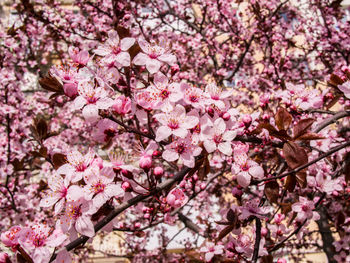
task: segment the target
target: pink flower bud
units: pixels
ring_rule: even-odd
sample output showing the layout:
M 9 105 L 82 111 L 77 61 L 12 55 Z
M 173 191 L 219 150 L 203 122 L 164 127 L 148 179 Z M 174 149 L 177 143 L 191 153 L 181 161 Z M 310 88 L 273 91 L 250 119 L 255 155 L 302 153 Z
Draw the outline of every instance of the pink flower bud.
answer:
M 125 181 L 122 183 L 122 187 L 125 192 L 129 192 L 133 189 L 132 188 L 129 182 Z
M 267 229 L 263 227 L 261 230 L 261 234 L 263 237 L 267 235 L 268 231 Z
M 214 117 L 214 113 L 215 113 L 214 109 L 210 107 L 209 109 L 208 107 L 207 113 L 208 111 L 208 115 L 211 117 Z
M 230 119 L 231 115 L 227 112 L 225 112 L 222 116 L 222 118 L 226 121 L 228 121 Z
M 154 175 L 158 177 L 161 177 L 159 176 L 163 175 L 164 171 L 162 167 L 155 167 L 154 170 Z
M 133 178 L 133 174 L 129 171 L 124 169 L 123 168 L 121 172 L 123 176 L 129 179 L 132 179 Z
M 134 224 L 135 229 L 136 228 L 140 228 L 141 227 L 141 223 L 137 222 Z
M 144 156 L 143 155 L 140 159 L 139 164 L 140 168 L 144 169 L 145 170 L 149 170 L 151 168 L 152 164 L 152 157 L 148 155 Z
M 153 157 L 157 157 L 161 155 L 161 152 L 157 150 L 153 151 L 152 155 Z
M 277 261 L 277 263 L 287 263 L 287 260 L 283 258 L 279 258 Z
M 150 214 L 148 213 L 147 212 L 144 216 L 145 219 L 149 219 L 150 218 Z
M 251 116 L 247 114 L 248 115 L 243 116 L 242 120 L 245 125 L 245 126 L 249 126 L 250 125 L 252 121 L 252 117 Z
M 206 188 L 206 184 L 205 183 L 201 183 L 200 186 L 201 190 L 204 190 Z

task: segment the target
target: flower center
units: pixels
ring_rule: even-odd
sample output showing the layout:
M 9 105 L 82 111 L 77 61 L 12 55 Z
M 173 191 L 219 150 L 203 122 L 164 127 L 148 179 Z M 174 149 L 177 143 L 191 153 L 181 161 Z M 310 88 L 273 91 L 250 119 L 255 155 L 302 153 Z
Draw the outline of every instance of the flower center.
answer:
M 87 168 L 85 164 L 86 163 L 80 163 L 76 165 L 75 168 L 77 172 L 81 172 L 85 171 L 86 167 Z
M 44 245 L 46 238 L 45 236 L 37 235 L 37 234 L 33 237 L 32 242 L 35 247 L 40 247 Z
M 153 50 L 149 55 L 150 58 L 152 59 L 156 59 L 158 56 L 159 55 L 155 52 Z
M 172 129 L 172 130 L 177 129 L 179 128 L 179 124 L 178 120 L 174 119 L 170 119 L 168 123 L 168 127 Z
M 197 124 L 192 130 L 193 133 L 198 133 L 198 135 L 201 131 L 201 129 L 200 124 Z
M 247 163 L 243 164 L 241 167 L 242 171 L 248 171 L 249 169 L 249 167 Z
M 120 53 L 121 52 L 121 48 L 118 46 L 114 46 L 116 47 L 113 47 L 112 53 L 116 55 Z
M 223 141 L 221 133 L 220 135 L 215 135 L 213 139 L 216 144 L 218 144 L 222 142 Z
M 198 102 L 199 100 L 198 96 L 194 94 L 190 95 L 190 98 L 189 98 L 191 102 Z
M 103 192 L 105 188 L 105 184 L 104 184 L 100 182 L 96 183 L 94 186 L 93 184 L 93 189 L 94 193 L 98 194 L 99 193 Z
M 95 104 L 96 103 L 98 99 L 93 95 L 91 95 L 86 98 L 86 99 L 89 104 Z
M 305 212 L 309 210 L 308 206 L 306 205 L 302 205 L 302 210 Z
M 182 154 L 186 149 L 186 145 L 183 143 L 181 143 L 176 146 L 176 151 L 180 154 Z
M 71 218 L 71 219 L 75 219 L 79 218 L 82 214 L 81 210 L 81 206 L 79 205 L 80 206 L 75 206 L 71 205 L 71 208 L 70 206 L 68 213 L 67 211 L 67 216 Z
M 167 89 L 163 89 L 160 93 L 159 96 L 163 99 L 169 98 L 168 97 L 170 93 Z
M 67 188 L 65 187 L 61 189 L 60 194 L 61 198 L 65 198 L 67 194 Z

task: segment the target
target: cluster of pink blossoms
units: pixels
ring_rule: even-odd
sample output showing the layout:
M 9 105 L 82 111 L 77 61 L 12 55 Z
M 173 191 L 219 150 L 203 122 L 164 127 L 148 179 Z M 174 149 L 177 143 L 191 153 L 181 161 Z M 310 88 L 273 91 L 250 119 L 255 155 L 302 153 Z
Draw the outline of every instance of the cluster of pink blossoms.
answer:
M 208 175 L 208 183 L 222 172 L 234 175 L 228 179 L 234 186 L 232 193 L 239 205 L 232 205 L 230 211 L 221 215 L 228 220 L 222 223 L 229 230 L 221 239 L 226 242 L 207 242 L 200 250 L 206 262 L 212 262 L 224 255 L 228 258 L 248 260 L 253 254 L 255 248 L 252 236 L 259 236 L 257 257 L 269 255 L 264 244 L 268 241 L 280 242 L 290 231 L 284 223 L 286 215 L 277 213 L 270 219 L 271 209 L 262 202 L 264 194 L 273 202 L 269 191 L 279 194 L 279 189 L 268 189 L 263 195 L 258 191 L 264 188 L 264 180 L 267 175 L 267 169 L 254 160 L 248 144 L 242 143 L 258 130 L 257 140 L 262 143 L 274 143 L 282 147 L 283 137 L 294 143 L 286 129 L 293 122 L 283 115 L 282 122 L 271 120 L 268 115 L 262 116 L 262 122 L 258 121 L 259 111 L 242 116 L 234 106 L 233 90 L 220 86 L 213 82 L 198 86 L 174 76 L 172 71 L 165 71 L 172 65 L 175 69 L 176 58 L 165 46 L 132 37 L 120 38 L 117 32 L 113 30 L 108 33 L 108 39 L 93 50 L 93 56 L 86 50 L 70 48 L 68 52 L 72 61 L 65 66 L 52 68 L 50 73 L 62 85 L 68 104 L 77 114 L 81 113 L 96 143 L 95 148 L 89 148 L 86 152 L 74 150 L 61 152 L 66 157 L 60 167 L 47 178 L 48 189 L 42 196 L 40 206 L 47 210 L 52 209 L 57 219 L 56 226 L 51 228 L 41 223 L 28 227 L 15 226 L 1 235 L 1 242 L 24 256 L 28 255 L 36 262 L 49 262 L 54 248 L 61 248 L 55 262 L 70 262 L 70 256 L 63 246 L 81 236 L 94 237 L 97 221 L 105 215 L 105 207 L 112 209 L 123 202 L 127 203 L 135 197 L 154 198 L 156 205 L 138 205 L 134 211 L 142 212 L 144 221 L 155 219 L 159 210 L 164 222 L 171 224 L 175 216 L 171 213 L 185 206 L 208 187 L 204 181 Z M 323 103 L 321 94 L 317 91 L 308 92 L 304 87 L 287 84 L 286 90 L 275 95 L 293 109 L 305 110 L 320 107 Z M 314 202 L 302 195 L 290 207 L 289 217 L 299 225 L 320 218 Z M 308 185 L 325 194 L 336 194 L 343 190 L 342 179 L 334 179 L 320 171 L 314 176 L 308 176 Z M 165 178 L 178 178 L 171 172 L 184 168 L 194 172 L 180 178 L 177 186 L 168 191 L 166 187 L 158 191 Z M 249 227 L 249 235 L 238 228 L 250 224 L 253 220 L 268 221 L 267 228 Z M 344 82 L 339 88 L 348 99 L 348 83 Z M 123 224 L 113 221 L 105 229 L 117 228 Z M 142 226 L 137 222 L 127 229 L 135 232 Z M 269 97 L 261 97 L 262 107 L 267 107 Z M 349 250 L 339 243 L 335 243 L 338 250 Z M 48 159 L 53 156 L 57 149 L 49 149 Z M 247 197 L 245 189 L 251 191 L 253 198 Z M 222 233 L 210 237 L 213 241 Z M 287 159 L 288 165 L 295 160 Z M 134 55 L 132 49 L 140 51 Z

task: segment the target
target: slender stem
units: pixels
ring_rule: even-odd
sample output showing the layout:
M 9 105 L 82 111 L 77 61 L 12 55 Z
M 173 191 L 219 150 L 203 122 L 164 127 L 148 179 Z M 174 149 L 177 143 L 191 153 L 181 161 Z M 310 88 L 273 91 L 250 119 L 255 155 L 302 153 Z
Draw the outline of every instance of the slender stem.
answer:
M 257 217 L 255 217 L 256 225 L 256 231 L 255 229 L 256 237 L 255 242 L 253 255 L 252 260 L 253 263 L 257 262 L 259 254 L 259 249 L 261 237 L 261 222 L 259 218 Z

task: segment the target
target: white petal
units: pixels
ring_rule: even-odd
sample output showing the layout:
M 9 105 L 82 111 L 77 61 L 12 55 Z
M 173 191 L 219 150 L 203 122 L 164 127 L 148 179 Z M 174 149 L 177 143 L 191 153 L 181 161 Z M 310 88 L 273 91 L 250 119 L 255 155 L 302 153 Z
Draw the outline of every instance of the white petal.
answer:
M 229 156 L 232 155 L 232 150 L 231 143 L 229 142 L 222 142 L 224 143 L 220 143 L 218 146 L 218 150 L 219 148 L 220 152 L 224 153 L 224 154 Z

